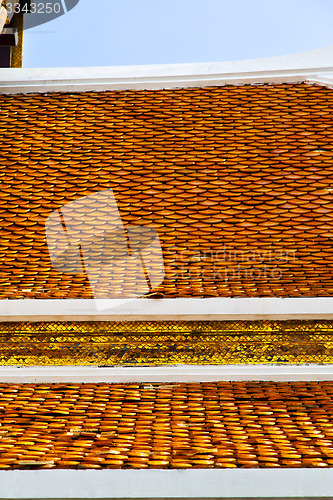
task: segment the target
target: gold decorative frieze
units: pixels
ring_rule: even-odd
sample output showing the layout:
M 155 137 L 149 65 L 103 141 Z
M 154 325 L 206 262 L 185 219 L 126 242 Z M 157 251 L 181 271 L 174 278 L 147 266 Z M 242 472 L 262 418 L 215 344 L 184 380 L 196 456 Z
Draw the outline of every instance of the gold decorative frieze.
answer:
M 218 365 L 222 364 L 291 363 L 333 363 L 333 321 L 173 321 L 151 322 L 8 322 L 0 323 L 0 365 L 100 365 L 151 366 L 179 364 Z

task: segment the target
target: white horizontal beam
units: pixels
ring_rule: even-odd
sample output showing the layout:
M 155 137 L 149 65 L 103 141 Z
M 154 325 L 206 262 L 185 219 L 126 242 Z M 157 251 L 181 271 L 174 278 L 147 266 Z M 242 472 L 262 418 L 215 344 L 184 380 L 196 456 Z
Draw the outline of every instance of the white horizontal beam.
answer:
M 83 471 L 74 470 L 6 471 L 0 471 L 0 498 L 7 499 L 116 499 L 134 498 L 138 499 L 171 498 L 175 499 L 194 498 L 210 499 L 225 498 L 332 498 L 333 494 L 333 469 L 286 469 L 282 468 L 278 470 L 260 469 L 239 469 L 209 470 L 205 469 L 187 470 L 117 470 Z
M 62 92 L 101 91 L 126 90 L 152 90 L 182 88 L 203 87 L 230 85 L 261 84 L 267 84 L 300 83 L 308 81 L 326 85 L 327 78 L 331 78 L 333 67 L 322 69 L 318 68 L 311 70 L 306 69 L 301 70 L 258 71 L 239 73 L 194 74 L 186 75 L 152 76 L 138 77 L 140 76 L 118 78 L 114 77 L 82 77 L 75 80 L 44 77 L 35 81 L 21 79 L 17 79 L 8 82 L 4 81 L 0 82 L 0 93 L 5 94 L 31 93 Z
M 304 298 L 186 298 L 164 299 L 65 299 L 61 300 L 49 299 L 4 300 L 0 301 L 0 321 L 105 321 L 194 320 L 251 320 L 270 319 L 274 320 L 305 319 L 333 319 L 333 297 Z
M 77 68 L 50 68 L 34 69 L 28 68 L 18 69 L 14 68 L 1 70 L 0 85 L 0 93 L 7 93 L 12 94 L 19 93 L 59 91 L 66 92 L 118 90 L 164 89 L 231 84 L 235 85 L 269 83 L 296 83 L 310 80 L 320 82 L 322 78 L 329 78 L 333 71 L 332 61 L 333 51 L 333 45 L 320 49 L 283 56 L 248 60 L 219 62 L 128 66 Z
M 333 365 L 292 365 L 288 364 L 276 365 L 268 365 L 258 364 L 252 365 L 241 364 L 237 365 L 174 365 L 168 366 L 130 367 L 112 366 L 108 367 L 86 366 L 33 366 L 29 367 L 5 366 L 0 366 L 0 383 L 174 383 L 183 382 L 187 383 L 200 382 L 225 381 L 314 381 L 333 380 Z

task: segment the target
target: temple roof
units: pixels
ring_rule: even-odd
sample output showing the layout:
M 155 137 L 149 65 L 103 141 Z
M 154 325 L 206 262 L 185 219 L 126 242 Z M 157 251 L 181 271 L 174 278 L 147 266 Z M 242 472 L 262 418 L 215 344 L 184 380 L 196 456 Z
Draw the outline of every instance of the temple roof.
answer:
M 161 245 L 163 264 L 153 255 L 164 277 L 158 283 L 153 271 L 150 276 L 150 292 L 160 297 L 308 297 L 333 295 L 332 204 L 332 89 L 307 83 L 236 85 L 166 90 L 122 90 L 1 95 L 0 144 L 3 159 L 0 168 L 0 299 L 54 299 L 141 296 L 131 280 L 138 270 L 132 259 L 125 268 L 119 260 L 111 280 L 104 272 L 105 248 L 117 254 L 136 247 L 149 272 L 147 247 L 139 247 L 138 236 Z M 102 384 L 63 383 L 59 384 L 0 384 L 0 469 L 206 468 L 333 467 L 332 403 L 333 382 L 238 382 Z M 144 365 L 250 363 L 331 363 L 331 321 L 192 322 L 30 322 L 1 323 L 2 363 L 9 365 Z M 103 238 L 111 217 L 112 239 Z

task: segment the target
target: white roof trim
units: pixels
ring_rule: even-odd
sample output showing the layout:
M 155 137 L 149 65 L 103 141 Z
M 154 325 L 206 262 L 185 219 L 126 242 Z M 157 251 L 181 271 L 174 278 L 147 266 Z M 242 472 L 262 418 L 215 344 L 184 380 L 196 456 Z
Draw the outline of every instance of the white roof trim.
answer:
M 0 383 L 148 383 L 186 383 L 224 381 L 270 381 L 274 382 L 299 381 L 333 381 L 333 365 L 318 365 L 314 364 L 304 365 L 294 365 L 285 363 L 276 365 L 262 364 L 249 365 L 245 364 L 229 365 L 183 365 L 147 366 L 143 367 L 137 366 L 130 367 L 118 366 L 101 367 L 93 366 L 0 366 Z
M 164 299 L 65 299 L 61 300 L 55 299 L 0 300 L 0 321 L 118 321 L 181 320 L 251 320 L 270 319 L 274 320 L 305 319 L 333 319 L 333 297 L 321 297 L 309 298 L 186 298 Z
M 259 84 L 274 84 L 312 82 L 327 86 L 327 80 L 333 80 L 333 66 L 332 68 L 300 71 L 264 71 L 228 74 L 219 73 L 209 74 L 170 75 L 164 77 L 160 75 L 141 77 L 128 77 L 118 78 L 110 76 L 95 78 L 60 79 L 54 78 L 45 70 L 42 78 L 36 81 L 21 79 L 0 82 L 0 93 L 5 94 L 34 93 L 59 92 L 106 91 L 119 90 L 152 90 L 232 85 Z
M 307 498 L 333 498 L 333 469 L 308 468 L 302 469 L 236 469 L 211 470 L 207 469 L 183 470 L 101 470 L 90 471 L 74 470 L 0 471 L 1 489 L 0 498 L 13 499 L 122 499 L 130 498 L 141 499 L 167 498 L 172 499 L 199 498 L 203 499 L 234 498 L 240 499 L 251 498 Z
M 332 74 L 328 74 L 321 76 L 322 75 L 318 75 L 315 77 L 309 77 L 306 81 L 307 83 L 312 84 L 324 85 L 326 87 L 333 88 L 333 72 Z
M 313 81 L 326 85 L 327 81 L 333 78 L 333 68 L 332 63 L 333 45 L 321 49 L 285 56 L 242 61 L 153 65 L 79 68 L 1 69 L 0 80 L 0 93 L 10 94 L 36 92 L 42 93 L 56 91 L 68 92 L 143 89 L 157 89 L 221 85 L 231 84 L 235 85 L 269 83 L 295 83 L 307 81 Z

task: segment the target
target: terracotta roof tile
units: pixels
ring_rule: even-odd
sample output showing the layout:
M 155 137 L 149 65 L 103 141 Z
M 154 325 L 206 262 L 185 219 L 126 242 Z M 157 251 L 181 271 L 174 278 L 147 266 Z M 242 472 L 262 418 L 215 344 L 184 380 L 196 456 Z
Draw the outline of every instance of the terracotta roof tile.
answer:
M 63 274 L 52 268 L 46 244 L 44 223 L 51 212 L 70 202 L 102 190 L 113 189 L 124 224 L 146 225 L 156 229 L 162 245 L 165 267 L 165 279 L 156 289 L 167 297 L 210 296 L 333 296 L 333 282 L 330 269 L 333 252 L 331 240 L 333 196 L 332 179 L 333 94 L 331 89 L 306 84 L 254 85 L 151 91 L 129 91 L 40 94 L 1 96 L 0 145 L 3 160 L 0 166 L 0 210 L 1 232 L 0 252 L 3 264 L 0 276 L 0 298 L 93 298 L 86 274 Z M 100 296 L 110 296 L 109 287 L 101 282 Z M 196 251 L 197 260 L 185 255 L 184 250 Z M 94 224 L 93 213 L 90 221 L 82 221 L 82 225 Z M 211 262 L 206 259 L 207 251 L 212 253 Z
M 230 468 L 311 467 L 333 467 L 332 399 L 333 382 L 210 382 L 212 383 L 135 384 L 0 384 L 0 419 L 1 423 L 0 470 L 70 468 L 79 469 L 124 468 Z

